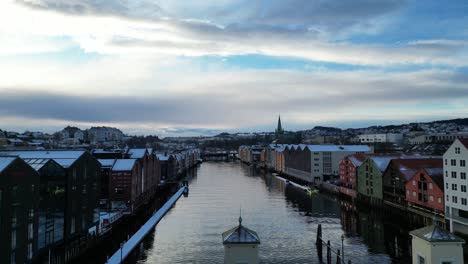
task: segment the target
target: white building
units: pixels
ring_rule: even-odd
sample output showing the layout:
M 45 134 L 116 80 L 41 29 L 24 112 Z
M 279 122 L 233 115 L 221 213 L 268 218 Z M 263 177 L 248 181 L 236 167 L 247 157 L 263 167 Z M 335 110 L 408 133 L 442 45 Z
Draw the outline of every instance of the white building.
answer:
M 88 139 L 93 143 L 103 142 L 110 141 L 121 141 L 124 135 L 123 134 L 119 129 L 110 127 L 93 127 L 88 130 Z
M 437 226 L 428 226 L 423 228 L 409 232 L 412 237 L 412 264 L 464 264 L 463 249 L 464 240 Z
M 398 144 L 402 142 L 403 140 L 403 135 L 398 133 L 387 133 L 385 134 L 363 134 L 358 136 L 358 141 L 362 143 L 394 143 Z
M 436 143 L 440 143 L 451 142 L 458 138 L 468 138 L 468 133 L 449 133 L 451 134 L 445 133 L 433 133 L 431 134 L 427 134 L 419 135 L 413 138 L 408 139 L 408 143 L 411 144 L 419 144 Z
M 239 225 L 223 233 L 222 236 L 225 254 L 224 257 L 224 263 L 227 264 L 241 264 L 239 263 L 258 264 L 258 245 L 260 244 L 260 240 L 258 234 L 254 231 L 249 229 L 242 225 L 242 219 L 243 218 L 239 217 Z
M 450 225 L 450 232 L 460 232 L 468 235 L 468 194 L 467 190 L 468 182 L 467 178 L 468 170 L 467 164 L 468 160 L 468 139 L 456 139 L 443 156 L 444 160 L 445 186 L 445 207 L 445 215 Z

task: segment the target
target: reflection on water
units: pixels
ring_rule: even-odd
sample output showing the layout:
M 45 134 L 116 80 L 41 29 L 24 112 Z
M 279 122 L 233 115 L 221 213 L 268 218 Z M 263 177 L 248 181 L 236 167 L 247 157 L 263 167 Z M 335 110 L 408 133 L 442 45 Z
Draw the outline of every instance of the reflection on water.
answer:
M 340 201 L 334 196 L 323 194 L 308 197 L 304 191 L 285 184 L 285 182 L 251 167 L 237 163 L 221 163 L 209 162 L 201 165 L 194 175 L 189 176 L 190 192 L 189 197 L 182 197 L 168 214 L 161 221 L 154 232 L 144 240 L 141 246 L 127 262 L 132 263 L 223 263 L 222 232 L 236 225 L 240 207 L 245 225 L 258 232 L 261 242 L 259 254 L 261 263 L 318 263 L 315 242 L 317 225 L 322 224 L 323 238 L 330 241 L 335 248 L 341 248 L 341 235 L 345 233 L 344 247 L 346 259 L 350 259 L 355 263 L 409 263 L 409 242 L 408 227 L 393 224 L 398 222 L 379 213 L 361 209 L 347 202 Z

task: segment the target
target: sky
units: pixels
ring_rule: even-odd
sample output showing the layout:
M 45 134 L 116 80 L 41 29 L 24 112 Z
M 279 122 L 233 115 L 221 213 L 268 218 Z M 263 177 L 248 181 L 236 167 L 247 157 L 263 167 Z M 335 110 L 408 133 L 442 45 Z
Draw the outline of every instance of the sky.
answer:
M 0 129 L 22 131 L 27 130 L 56 131 L 68 125 L 84 128 L 99 125 L 115 126 L 130 134 L 154 134 L 162 136 L 210 135 L 223 131 L 273 131 L 280 113 L 285 130 L 299 130 L 317 126 L 358 127 L 468 117 L 468 0 L 427 0 L 423 1 L 397 0 L 202 0 L 1 0 L 0 5 Z

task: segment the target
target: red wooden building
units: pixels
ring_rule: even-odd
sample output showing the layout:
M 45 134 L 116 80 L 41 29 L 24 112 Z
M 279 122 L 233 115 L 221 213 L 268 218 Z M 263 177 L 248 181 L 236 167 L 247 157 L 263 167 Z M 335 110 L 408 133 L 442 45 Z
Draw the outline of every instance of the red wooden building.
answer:
M 416 172 L 412 178 L 406 183 L 406 200 L 409 206 L 417 207 L 423 209 L 437 212 L 443 214 L 444 210 L 444 203 L 443 168 L 422 168 Z
M 340 189 L 340 193 L 355 198 L 357 197 L 357 169 L 363 162 L 368 155 L 362 154 L 351 155 L 346 157 L 340 161 L 339 168 L 340 182 L 341 184 Z

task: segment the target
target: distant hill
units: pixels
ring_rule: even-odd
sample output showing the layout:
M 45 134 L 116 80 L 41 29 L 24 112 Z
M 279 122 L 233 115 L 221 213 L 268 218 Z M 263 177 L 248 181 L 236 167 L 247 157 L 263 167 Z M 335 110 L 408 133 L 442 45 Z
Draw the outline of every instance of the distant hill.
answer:
M 459 119 L 443 120 L 442 120 L 430 122 L 428 123 L 454 123 L 458 125 L 468 126 L 468 118 L 457 118 Z

